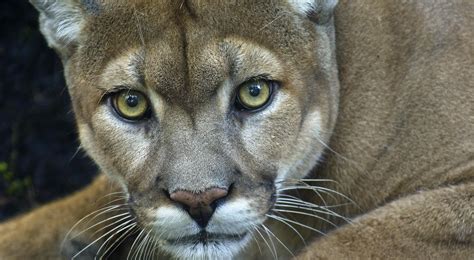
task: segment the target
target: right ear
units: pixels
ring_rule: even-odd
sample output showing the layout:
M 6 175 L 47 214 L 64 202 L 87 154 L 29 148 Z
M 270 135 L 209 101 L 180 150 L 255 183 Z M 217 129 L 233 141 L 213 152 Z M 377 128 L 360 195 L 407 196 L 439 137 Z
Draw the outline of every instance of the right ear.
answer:
M 39 19 L 40 29 L 47 41 L 49 46 L 55 49 L 63 58 L 68 58 L 78 44 L 79 36 L 84 24 L 84 2 L 90 2 L 92 1 L 76 0 L 30 0 L 31 4 L 39 11 L 40 15 Z

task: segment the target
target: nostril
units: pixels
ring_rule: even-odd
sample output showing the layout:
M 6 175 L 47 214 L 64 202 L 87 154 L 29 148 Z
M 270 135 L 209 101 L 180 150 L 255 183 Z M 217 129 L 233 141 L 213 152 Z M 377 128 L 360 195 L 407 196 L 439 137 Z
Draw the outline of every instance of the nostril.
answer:
M 183 190 L 172 192 L 169 196 L 170 199 L 180 204 L 199 225 L 203 228 L 206 226 L 215 210 L 219 205 L 223 203 L 228 194 L 228 189 L 218 188 L 211 188 L 203 192 L 196 193 L 188 191 L 183 191 Z
M 210 204 L 210 207 L 211 205 L 213 211 L 214 211 L 220 206 L 225 203 L 225 202 L 231 194 L 233 189 L 233 184 L 231 184 L 227 190 L 227 194 L 226 195 L 222 197 L 217 199 Z
M 164 189 L 162 189 L 163 192 L 167 198 L 171 200 L 170 194 L 168 190 Z
M 212 211 L 214 211 L 226 201 L 227 196 L 216 200 L 210 204 L 210 206 L 212 209 Z

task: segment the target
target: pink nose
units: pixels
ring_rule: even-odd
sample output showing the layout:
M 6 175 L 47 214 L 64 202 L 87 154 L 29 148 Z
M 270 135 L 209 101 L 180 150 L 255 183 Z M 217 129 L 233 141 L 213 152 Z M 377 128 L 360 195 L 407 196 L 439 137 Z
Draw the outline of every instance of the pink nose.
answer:
M 200 193 L 195 193 L 187 191 L 177 191 L 170 194 L 170 199 L 184 206 L 184 209 L 188 211 L 189 215 L 203 228 L 206 226 L 210 219 L 217 206 L 214 202 L 227 196 L 228 192 L 227 189 L 219 188 L 212 188 Z

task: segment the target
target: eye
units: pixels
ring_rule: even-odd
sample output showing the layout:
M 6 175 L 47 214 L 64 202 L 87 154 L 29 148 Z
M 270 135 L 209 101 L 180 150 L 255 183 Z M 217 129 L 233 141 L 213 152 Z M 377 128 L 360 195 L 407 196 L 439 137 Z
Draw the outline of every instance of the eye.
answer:
M 247 110 L 255 110 L 261 108 L 269 102 L 272 92 L 272 82 L 265 80 L 250 80 L 240 85 L 238 90 L 236 103 L 241 106 Z
M 129 120 L 133 120 L 135 121 L 140 120 L 146 117 L 149 113 L 150 109 L 148 100 L 145 95 L 138 91 L 130 90 L 123 90 L 116 93 L 112 96 L 112 105 L 119 116 Z

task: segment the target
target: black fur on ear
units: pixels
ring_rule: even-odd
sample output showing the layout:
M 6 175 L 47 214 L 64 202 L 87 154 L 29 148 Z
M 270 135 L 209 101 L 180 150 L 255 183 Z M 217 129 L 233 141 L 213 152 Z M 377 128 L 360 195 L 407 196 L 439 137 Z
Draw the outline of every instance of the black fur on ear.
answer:
M 39 22 L 41 31 L 45 37 L 50 47 L 54 48 L 64 59 L 71 54 L 78 42 L 80 32 L 84 24 L 85 14 L 98 12 L 99 7 L 95 0 L 30 0 L 31 4 L 40 12 Z
M 319 25 L 323 25 L 330 21 L 333 15 L 334 8 L 335 8 L 339 0 L 288 0 L 289 2 L 298 13 L 305 15 L 311 20 L 315 22 L 315 23 Z

